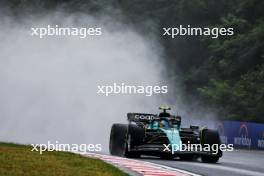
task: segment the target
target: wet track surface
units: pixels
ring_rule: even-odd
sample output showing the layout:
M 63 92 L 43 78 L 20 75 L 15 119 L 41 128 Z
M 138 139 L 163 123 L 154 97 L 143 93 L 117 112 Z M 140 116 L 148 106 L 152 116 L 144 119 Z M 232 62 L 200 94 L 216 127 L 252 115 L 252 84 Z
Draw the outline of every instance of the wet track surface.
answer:
M 219 162 L 215 164 L 202 163 L 199 159 L 196 161 L 182 161 L 177 159 L 171 160 L 162 160 L 158 158 L 149 157 L 145 156 L 140 159 L 146 161 L 175 168 L 184 170 L 192 172 L 200 175 L 209 176 L 264 176 L 264 151 L 253 151 L 241 150 L 237 150 L 232 152 L 224 152 L 222 158 L 220 158 Z

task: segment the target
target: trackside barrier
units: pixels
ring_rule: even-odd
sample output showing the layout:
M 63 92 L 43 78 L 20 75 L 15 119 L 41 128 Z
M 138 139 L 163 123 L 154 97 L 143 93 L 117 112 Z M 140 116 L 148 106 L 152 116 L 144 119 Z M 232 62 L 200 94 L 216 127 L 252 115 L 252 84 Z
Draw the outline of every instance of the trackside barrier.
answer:
M 253 149 L 264 150 L 264 124 L 248 122 L 230 121 L 221 121 L 205 120 L 201 120 L 193 119 L 185 123 L 187 124 L 185 125 L 190 124 L 202 126 L 208 126 L 209 128 L 213 128 L 218 130 L 220 135 L 221 141 L 222 143 L 227 144 L 234 144 L 235 149 L 236 148 Z
M 228 121 L 224 121 L 220 122 L 217 122 L 215 127 L 218 129 L 221 138 L 221 142 L 227 144 L 227 143 L 232 144 L 234 144 L 235 149 L 236 148 L 240 148 L 257 149 L 264 150 L 264 124 L 252 123 L 248 122 Z

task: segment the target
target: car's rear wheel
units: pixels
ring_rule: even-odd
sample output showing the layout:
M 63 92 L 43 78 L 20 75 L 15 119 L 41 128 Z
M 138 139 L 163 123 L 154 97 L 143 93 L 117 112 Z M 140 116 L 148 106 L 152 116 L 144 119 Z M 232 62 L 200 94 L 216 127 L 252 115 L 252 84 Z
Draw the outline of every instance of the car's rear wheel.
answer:
M 201 155 L 201 158 L 202 162 L 210 163 L 214 163 L 218 162 L 219 158 L 222 156 L 222 152 L 219 148 L 220 144 L 221 144 L 219 135 L 218 131 L 214 130 L 207 129 L 203 130 L 201 135 L 202 145 L 204 146 L 205 144 L 210 146 L 212 150 L 212 145 L 218 145 L 218 149 L 217 154 L 213 155 L 210 154 L 206 155 L 207 154 Z
M 125 156 L 127 149 L 127 139 L 128 125 L 122 124 L 113 124 L 111 130 L 110 137 L 109 150 L 111 155 L 121 156 Z
M 129 143 L 131 143 L 131 139 L 128 141 L 128 136 L 132 136 L 134 140 L 134 138 L 138 137 L 140 136 L 135 136 L 135 134 L 134 133 L 130 134 L 131 132 L 131 130 L 135 132 L 134 130 L 130 128 L 130 132 L 127 131 L 129 131 L 128 128 L 129 125 L 123 124 L 113 124 L 111 130 L 110 137 L 109 150 L 111 155 L 113 155 L 131 158 L 138 158 L 140 157 L 140 153 L 136 152 L 132 152 L 128 151 L 128 144 Z M 130 145 L 132 144 L 129 144 Z

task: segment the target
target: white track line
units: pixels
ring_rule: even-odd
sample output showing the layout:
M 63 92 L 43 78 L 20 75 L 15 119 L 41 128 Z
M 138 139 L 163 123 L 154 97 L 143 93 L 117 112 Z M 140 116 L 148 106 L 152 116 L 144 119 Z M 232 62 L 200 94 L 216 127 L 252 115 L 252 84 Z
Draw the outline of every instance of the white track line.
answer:
M 213 169 L 217 169 L 222 170 L 229 171 L 241 174 L 242 175 L 249 175 L 260 176 L 264 176 L 264 173 L 255 171 L 246 170 L 244 169 L 231 167 L 218 165 L 211 164 L 207 164 L 203 163 L 204 164 L 198 163 L 189 163 L 190 165 L 197 166 L 201 166 L 205 168 Z
M 149 162 L 145 162 L 145 161 L 143 162 L 148 163 L 154 166 L 160 167 L 163 168 L 174 171 L 176 171 L 192 176 L 202 176 L 198 174 L 197 174 L 187 171 L 180 169 L 178 169 L 164 165 L 153 163 Z

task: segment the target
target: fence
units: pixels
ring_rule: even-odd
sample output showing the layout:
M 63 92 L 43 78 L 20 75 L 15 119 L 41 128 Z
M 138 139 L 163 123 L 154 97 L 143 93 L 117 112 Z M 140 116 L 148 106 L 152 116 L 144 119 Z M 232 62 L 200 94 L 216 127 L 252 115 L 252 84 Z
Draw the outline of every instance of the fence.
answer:
M 222 122 L 217 122 L 215 127 L 218 129 L 221 139 L 222 143 L 229 143 L 234 144 L 234 147 L 241 148 L 256 149 L 260 149 L 264 150 L 264 124 L 251 123 L 247 122 L 229 121 L 224 121 Z
M 253 123 L 249 122 L 229 121 L 220 121 L 200 120 L 191 120 L 191 124 L 196 125 L 205 125 L 211 128 L 213 128 L 218 129 L 222 143 L 229 144 L 234 144 L 234 148 L 238 148 L 257 149 L 264 150 L 264 124 Z

